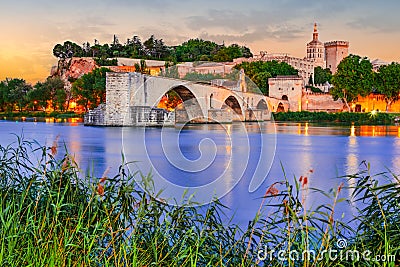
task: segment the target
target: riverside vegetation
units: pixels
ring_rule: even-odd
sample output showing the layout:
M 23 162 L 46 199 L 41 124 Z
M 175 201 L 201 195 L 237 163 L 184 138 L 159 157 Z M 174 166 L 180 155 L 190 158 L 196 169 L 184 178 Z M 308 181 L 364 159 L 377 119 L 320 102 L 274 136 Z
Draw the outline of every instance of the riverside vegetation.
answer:
M 382 113 L 378 112 L 374 113 L 365 113 L 343 112 L 334 113 L 320 112 L 316 112 L 302 111 L 300 112 L 278 112 L 273 114 L 274 120 L 277 121 L 307 122 L 316 122 L 333 123 L 362 125 L 387 125 L 394 124 L 395 119 L 399 117 L 399 114 L 391 113 Z
M 122 164 L 115 176 L 110 176 L 107 170 L 100 178 L 81 171 L 70 154 L 60 155 L 57 151 L 58 140 L 49 148 L 16 136 L 16 142 L 5 147 L 0 145 L 0 266 L 7 266 L 398 266 L 393 257 L 399 259 L 400 239 L 400 208 L 399 199 L 400 189 L 398 176 L 390 172 L 372 176 L 367 164 L 364 171 L 344 178 L 351 180 L 352 188 L 347 188 L 342 184 L 333 191 L 320 193 L 331 198 L 330 204 L 322 205 L 311 211 L 306 206 L 308 193 L 319 190 L 310 188 L 307 176 L 314 175 L 312 170 L 300 178 L 288 179 L 283 171 L 283 180 L 267 187 L 264 196 L 260 196 L 260 207 L 254 218 L 244 230 L 226 220 L 224 213 L 225 207 L 217 200 L 209 205 L 197 208 L 189 205 L 170 206 L 153 198 L 146 190 L 151 190 L 151 175 L 143 175 L 140 171 L 130 172 L 127 163 Z M 352 258 L 332 259 L 324 250 L 337 249 L 340 239 L 347 239 L 347 246 L 342 246 L 343 251 L 371 251 L 370 260 Z M 348 200 L 358 211 L 351 221 L 356 227 L 352 227 L 335 213 L 335 206 Z M 296 258 L 296 252 L 316 250 L 316 258 Z M 141 178 L 144 190 L 140 190 L 133 177 Z M 351 199 L 340 198 L 345 190 L 352 192 Z M 372 260 L 377 255 L 382 255 L 388 260 L 379 262 Z M 283 250 L 285 259 L 273 252 Z

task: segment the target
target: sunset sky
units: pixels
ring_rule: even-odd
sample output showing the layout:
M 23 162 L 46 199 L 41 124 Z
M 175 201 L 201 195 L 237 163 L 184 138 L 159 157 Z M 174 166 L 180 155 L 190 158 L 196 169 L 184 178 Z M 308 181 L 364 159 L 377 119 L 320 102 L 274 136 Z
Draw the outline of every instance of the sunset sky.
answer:
M 46 78 L 56 61 L 52 54 L 52 50 L 55 44 L 70 40 L 80 44 L 87 41 L 93 44 L 95 38 L 102 43 L 110 43 L 115 33 L 123 43 L 134 35 L 140 36 L 145 41 L 151 34 L 155 34 L 156 38 L 162 38 L 169 45 L 179 44 L 190 38 L 203 38 L 226 44 L 237 43 L 249 46 L 255 55 L 261 50 L 272 52 L 286 52 L 297 57 L 305 57 L 305 46 L 312 38 L 313 23 L 318 22 L 321 41 L 342 40 L 350 40 L 350 52 L 374 59 L 378 58 L 388 61 L 400 61 L 400 1 L 396 0 L 377 1 L 373 0 L 354 1 L 350 0 L 321 1 L 309 0 L 281 0 L 277 1 L 263 0 L 248 0 L 244 1 L 230 0 L 184 0 L 87 0 L 83 1 L 73 0 L 65 1 L 43 0 L 0 0 L 0 81 L 6 77 L 23 78 L 32 83 Z

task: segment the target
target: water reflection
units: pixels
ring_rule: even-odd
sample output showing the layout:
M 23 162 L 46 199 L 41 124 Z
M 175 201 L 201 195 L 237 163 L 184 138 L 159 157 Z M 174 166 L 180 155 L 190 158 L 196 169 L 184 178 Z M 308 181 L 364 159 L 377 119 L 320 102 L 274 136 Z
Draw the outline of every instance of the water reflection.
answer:
M 0 120 L 6 121 L 21 122 L 43 122 L 52 124 L 55 123 L 68 123 L 70 127 L 71 126 L 79 126 L 82 122 L 83 124 L 83 118 L 77 118 L 79 117 L 71 118 L 65 118 L 45 117 L 27 117 L 23 116 L 21 117 L 4 117 L 0 118 Z
M 259 123 L 247 123 L 244 128 L 239 124 L 215 125 L 186 125 L 179 135 L 176 128 L 167 129 L 169 139 L 178 133 L 180 145 L 186 148 L 184 155 L 190 159 L 196 159 L 199 155 L 198 141 L 206 137 L 211 138 L 217 146 L 217 159 L 207 174 L 200 175 L 193 180 L 196 184 L 203 185 L 208 183 L 225 172 L 227 178 L 220 186 L 228 189 L 243 176 L 238 185 L 221 200 L 236 213 L 236 222 L 246 224 L 255 214 L 265 191 L 274 181 L 283 179 L 282 165 L 289 180 L 292 181 L 293 176 L 308 176 L 310 187 L 315 187 L 327 191 L 338 186 L 340 181 L 335 177 L 357 173 L 361 161 L 371 162 L 371 174 L 385 171 L 387 167 L 396 173 L 400 174 L 400 126 L 331 126 L 309 123 L 276 123 L 276 129 L 274 123 L 266 122 L 259 127 Z M 74 154 L 82 170 L 92 169 L 99 178 L 108 167 L 112 167 L 111 174 L 115 174 L 121 162 L 122 136 L 123 131 L 127 141 L 131 144 L 130 149 L 125 151 L 132 159 L 143 162 L 147 159 L 146 153 L 152 154 L 153 164 L 172 179 L 181 179 L 180 183 L 185 184 L 188 175 L 165 163 L 160 142 L 160 129 L 150 129 L 145 141 L 148 142 L 148 151 L 142 151 L 139 144 L 144 142 L 138 137 L 138 128 L 113 128 L 85 127 L 77 120 L 70 119 L 69 122 L 61 123 L 50 119 L 46 122 L 29 122 L 27 117 L 25 122 L 0 121 L 0 144 L 4 146 L 16 140 L 10 133 L 23 134 L 27 138 L 36 140 L 42 144 L 51 145 L 56 136 L 60 134 L 60 142 L 64 142 L 70 153 Z M 278 133 L 276 154 L 272 167 L 264 184 L 255 193 L 249 193 L 250 173 L 256 168 L 257 156 L 262 148 L 263 138 L 270 138 L 275 131 Z M 250 153 L 245 153 L 244 149 L 232 145 L 230 141 L 244 142 L 243 133 L 247 133 L 252 146 Z M 313 202 L 320 204 L 329 200 L 314 195 L 308 198 L 307 206 L 311 207 Z M 141 166 L 141 171 L 145 174 L 151 171 L 151 166 Z M 251 162 L 242 176 L 241 164 Z M 340 212 L 348 212 L 350 208 L 344 207 Z M 59 154 L 63 153 L 61 143 Z M 356 183 L 353 179 L 349 184 Z M 349 197 L 351 192 L 344 196 Z M 308 172 L 313 168 L 313 173 Z
M 349 136 L 348 138 L 347 151 L 346 174 L 349 175 L 354 174 L 358 172 L 359 160 L 357 155 L 358 151 L 358 140 L 356 136 Z
M 394 142 L 393 143 L 393 151 L 392 162 L 391 160 L 392 165 L 390 169 L 396 173 L 394 174 L 399 174 L 400 172 L 400 138 L 396 138 Z M 399 134 L 400 132 L 400 127 L 399 129 Z M 396 182 L 395 180 L 394 182 Z
M 382 125 L 378 126 L 372 125 L 360 125 L 362 126 L 348 125 L 341 126 L 335 125 L 330 125 L 315 123 L 289 123 L 277 122 L 276 125 L 278 133 L 292 134 L 303 135 L 307 136 L 310 135 L 333 135 L 356 136 L 372 136 L 370 137 L 389 136 L 400 137 L 400 126 L 396 125 Z

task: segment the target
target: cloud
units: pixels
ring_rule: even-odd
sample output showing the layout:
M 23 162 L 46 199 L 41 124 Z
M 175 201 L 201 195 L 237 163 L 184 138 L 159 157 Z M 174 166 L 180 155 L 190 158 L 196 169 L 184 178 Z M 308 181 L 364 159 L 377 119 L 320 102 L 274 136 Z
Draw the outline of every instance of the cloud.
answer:
M 299 38 L 304 37 L 307 31 L 305 28 L 297 25 L 288 21 L 283 22 L 279 17 L 267 14 L 263 11 L 252 11 L 242 12 L 230 10 L 219 10 L 211 9 L 204 15 L 190 16 L 185 19 L 187 28 L 201 33 L 199 37 L 205 39 L 211 39 L 218 42 L 226 41 L 229 42 L 242 42 L 242 43 L 258 41 L 268 39 L 272 39 L 280 41 L 287 41 Z
M 358 18 L 347 23 L 347 27 L 348 26 L 355 29 L 361 30 L 365 30 L 370 31 L 374 33 L 396 33 L 400 32 L 400 28 L 398 26 L 400 22 L 399 18 L 395 18 L 388 16 L 384 17 L 368 16 L 370 17 L 366 17 Z
M 242 33 L 224 34 L 211 34 L 207 32 L 203 32 L 199 37 L 205 39 L 210 39 L 219 43 L 226 42 L 231 43 L 235 42 L 246 43 L 251 43 L 264 40 L 271 39 L 282 42 L 285 42 L 300 38 L 304 38 L 305 30 L 300 27 L 292 25 L 282 25 L 280 26 L 271 26 L 263 28 L 257 28 L 253 30 L 246 32 Z

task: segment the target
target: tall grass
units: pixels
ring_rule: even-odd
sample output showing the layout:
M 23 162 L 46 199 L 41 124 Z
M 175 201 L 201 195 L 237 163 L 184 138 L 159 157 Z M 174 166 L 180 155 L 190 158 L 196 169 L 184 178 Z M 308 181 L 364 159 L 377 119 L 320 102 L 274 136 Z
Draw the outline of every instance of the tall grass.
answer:
M 126 165 L 121 165 L 114 176 L 110 176 L 107 169 L 101 177 L 83 176 L 72 155 L 57 155 L 57 141 L 50 147 L 43 147 L 19 137 L 14 144 L 0 148 L 0 266 L 395 266 L 394 261 L 378 262 L 343 259 L 333 260 L 323 251 L 336 248 L 338 240 L 347 239 L 349 244 L 342 250 L 371 250 L 374 255 L 399 255 L 400 241 L 399 220 L 399 181 L 396 175 L 388 173 L 378 175 L 390 177 L 390 181 L 382 185 L 366 171 L 347 178 L 354 182 L 352 188 L 345 188 L 342 184 L 330 193 L 320 192 L 332 198 L 330 204 L 322 205 L 314 210 L 306 208 L 310 192 L 318 190 L 310 188 L 307 176 L 290 179 L 284 175 L 282 181 L 272 184 L 260 199 L 260 209 L 245 230 L 232 223 L 225 223 L 224 206 L 217 200 L 206 207 L 196 208 L 189 205 L 171 206 L 157 200 L 139 188 L 134 178 L 140 178 L 149 185 L 152 178 L 139 172 L 130 173 Z M 342 201 L 352 201 L 360 210 L 352 222 L 359 227 L 355 229 L 336 217 L 335 206 Z M 344 199 L 340 197 L 342 190 L 353 190 L 353 199 Z M 296 258 L 296 253 L 314 250 L 316 255 Z M 306 176 L 313 175 L 311 170 Z

